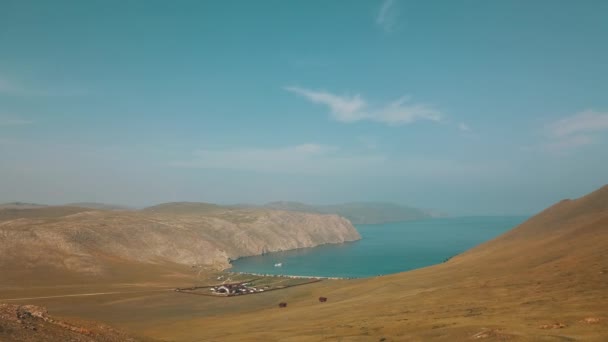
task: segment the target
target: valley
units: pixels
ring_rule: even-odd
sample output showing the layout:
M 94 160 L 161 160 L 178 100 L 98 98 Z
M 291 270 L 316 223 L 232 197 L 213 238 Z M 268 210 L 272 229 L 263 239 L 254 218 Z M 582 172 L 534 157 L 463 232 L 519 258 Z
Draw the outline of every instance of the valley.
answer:
M 175 292 L 174 287 L 190 287 L 201 281 L 190 266 L 174 264 L 152 264 L 146 267 L 121 265 L 130 273 L 130 283 L 123 282 L 127 277 L 60 286 L 42 286 L 29 279 L 26 286 L 9 286 L 5 283 L 0 290 L 2 301 L 14 304 L 34 304 L 49 307 L 49 312 L 63 319 L 82 319 L 102 322 L 147 338 L 176 341 L 327 340 L 378 341 L 467 339 L 508 340 L 572 340 L 601 341 L 608 333 L 608 287 L 608 252 L 606 248 L 608 219 L 608 186 L 579 199 L 562 201 L 501 236 L 438 265 L 398 274 L 354 280 L 324 280 L 312 284 L 252 295 L 221 298 L 188 295 Z M 218 273 L 209 273 L 206 279 L 217 280 Z M 327 303 L 320 303 L 318 297 L 327 297 Z M 280 302 L 288 303 L 285 308 L 277 307 Z

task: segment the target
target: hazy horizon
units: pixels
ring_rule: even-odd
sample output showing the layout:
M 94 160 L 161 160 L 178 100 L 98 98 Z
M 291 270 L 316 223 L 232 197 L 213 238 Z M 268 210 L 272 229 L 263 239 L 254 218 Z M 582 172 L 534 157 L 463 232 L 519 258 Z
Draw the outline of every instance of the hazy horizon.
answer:
M 448 217 L 472 217 L 476 216 L 480 217 L 487 216 L 518 216 L 527 217 L 536 213 L 477 213 L 473 212 L 453 213 L 442 210 L 438 208 L 427 208 L 419 207 L 405 203 L 382 201 L 367 201 L 320 203 L 305 202 L 284 200 L 276 200 L 267 202 L 250 202 L 224 203 L 208 201 L 176 201 L 158 202 L 141 205 L 131 205 L 118 202 L 75 201 L 71 202 L 62 202 L 58 201 L 54 202 L 16 201 L 6 201 L 0 202 L 0 205 L 15 204 L 32 205 L 55 206 L 78 204 L 93 204 L 124 207 L 130 210 L 139 210 L 159 205 L 173 203 L 193 203 L 214 204 L 222 206 L 231 206 L 238 207 L 257 206 L 261 207 L 267 205 L 279 202 L 289 202 L 315 206 L 349 205 L 350 204 L 378 204 L 395 205 L 436 213 L 440 215 L 448 215 Z
M 353 202 L 388 202 L 460 215 L 529 215 L 565 198 L 577 198 L 608 183 L 608 20 L 608 1 L 559 3 L 552 1 L 469 2 L 465 3 L 391 0 L 346 2 L 224 1 L 141 2 L 7 1 L 0 4 L 0 202 L 30 202 L 48 204 L 95 202 L 141 207 L 173 201 L 259 204 L 281 200 L 318 204 Z

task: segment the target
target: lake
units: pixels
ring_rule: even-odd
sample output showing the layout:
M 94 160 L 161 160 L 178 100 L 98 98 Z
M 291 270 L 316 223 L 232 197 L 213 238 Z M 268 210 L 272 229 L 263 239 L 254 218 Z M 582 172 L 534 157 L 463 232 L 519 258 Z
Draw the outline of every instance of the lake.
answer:
M 290 275 L 357 278 L 395 273 L 428 266 L 442 262 L 448 258 L 463 252 L 475 246 L 492 239 L 525 221 L 528 217 L 518 216 L 486 216 L 484 217 L 469 217 L 443 218 L 368 225 L 355 225 L 363 238 L 359 241 L 341 244 L 325 245 L 318 247 L 271 253 L 265 255 L 241 258 L 232 262 L 234 272 L 258 273 L 280 275 Z M 282 267 L 274 267 L 278 263 L 282 263 Z

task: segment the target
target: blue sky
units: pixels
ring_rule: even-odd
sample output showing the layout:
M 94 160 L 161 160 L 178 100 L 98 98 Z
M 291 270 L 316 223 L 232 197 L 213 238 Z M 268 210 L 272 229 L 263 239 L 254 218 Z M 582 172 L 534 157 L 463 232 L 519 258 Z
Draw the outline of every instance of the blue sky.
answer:
M 580 196 L 608 182 L 608 2 L 602 1 L 312 1 L 0 1 L 0 201 L 29 201 L 55 204 L 78 201 L 98 201 L 140 206 L 169 201 L 202 201 L 228 203 L 292 200 L 316 203 L 356 201 L 389 201 L 456 214 L 531 214 L 561 199 Z

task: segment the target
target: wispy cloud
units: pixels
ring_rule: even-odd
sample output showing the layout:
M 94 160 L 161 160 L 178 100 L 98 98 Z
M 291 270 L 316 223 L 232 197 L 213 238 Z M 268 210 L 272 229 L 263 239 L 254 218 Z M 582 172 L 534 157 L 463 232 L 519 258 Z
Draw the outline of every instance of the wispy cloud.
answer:
M 458 125 L 458 129 L 463 132 L 470 132 L 471 130 L 470 126 L 464 123 L 459 123 Z
M 369 136 L 363 135 L 358 137 L 357 138 L 358 142 L 367 149 L 374 150 L 372 149 L 377 149 L 379 146 L 377 138 L 373 136 Z
M 14 79 L 9 79 L 0 75 L 0 95 L 19 96 L 39 96 L 43 97 L 47 96 L 52 97 L 78 96 L 87 94 L 86 90 L 80 87 L 67 86 L 63 84 L 56 84 L 43 86 L 15 81 Z
M 338 121 L 347 122 L 353 122 L 365 119 L 363 111 L 366 104 L 359 94 L 351 96 L 338 96 L 327 92 L 310 90 L 293 86 L 289 86 L 284 88 L 293 93 L 295 93 L 305 97 L 314 103 L 323 104 L 329 107 L 333 118 Z
M 6 79 L 0 77 L 0 94 L 17 94 L 23 92 L 23 89 L 19 86 L 15 84 L 12 82 L 10 82 Z
M 324 91 L 313 90 L 292 86 L 284 87 L 286 90 L 304 97 L 313 103 L 325 105 L 330 108 L 330 117 L 337 121 L 349 123 L 365 120 L 379 122 L 391 125 L 397 125 L 406 124 L 421 120 L 428 120 L 437 122 L 441 121 L 442 117 L 441 113 L 430 105 L 410 102 L 408 97 L 403 97 L 396 100 L 385 105 L 377 107 L 372 107 L 364 100 L 360 94 L 350 95 L 337 95 Z
M 427 157 L 393 156 L 381 153 L 374 149 L 366 149 L 365 152 L 350 153 L 337 147 L 312 143 L 298 145 L 269 148 L 258 148 L 246 147 L 204 149 L 194 152 L 188 160 L 169 162 L 170 167 L 178 168 L 216 170 L 232 170 L 274 175 L 287 175 L 332 177 L 338 180 L 345 177 L 367 175 L 366 182 L 375 177 L 399 179 L 403 177 L 411 179 L 424 180 L 432 179 L 440 180 L 452 177 L 461 177 L 466 178 L 474 175 L 477 179 L 496 175 L 498 169 L 503 171 L 507 168 L 508 162 L 501 163 L 500 167 L 492 162 L 473 162 Z
M 393 32 L 397 19 L 397 15 L 394 4 L 396 0 L 384 0 L 381 5 L 379 9 L 378 13 L 376 17 L 376 23 L 386 32 Z
M 561 153 L 580 147 L 592 144 L 594 144 L 596 140 L 592 137 L 584 135 L 573 135 L 575 136 L 570 136 L 559 139 L 544 142 L 541 146 L 541 150 L 553 153 Z
M 194 152 L 191 160 L 171 162 L 171 166 L 189 168 L 246 170 L 250 171 L 276 173 L 289 173 L 322 174 L 335 173 L 339 174 L 350 170 L 363 168 L 380 163 L 385 160 L 383 156 L 371 155 L 350 155 L 336 147 L 312 143 L 274 148 L 248 148 L 212 149 L 205 149 Z
M 597 143 L 599 140 L 596 135 L 608 131 L 608 112 L 599 112 L 592 110 L 587 110 L 575 114 L 571 116 L 560 119 L 545 126 L 545 130 L 547 137 L 546 141 L 541 144 L 541 149 L 549 152 L 560 153 L 565 152 L 580 147 Z
M 549 131 L 555 136 L 559 137 L 570 136 L 574 134 L 586 134 L 594 132 L 608 131 L 608 112 L 599 112 L 591 110 L 587 110 L 568 117 L 564 118 L 552 123 L 548 127 Z
M 32 124 L 33 122 L 34 121 L 21 119 L 11 118 L 0 116 L 0 126 L 6 126 L 25 125 Z

